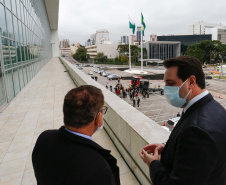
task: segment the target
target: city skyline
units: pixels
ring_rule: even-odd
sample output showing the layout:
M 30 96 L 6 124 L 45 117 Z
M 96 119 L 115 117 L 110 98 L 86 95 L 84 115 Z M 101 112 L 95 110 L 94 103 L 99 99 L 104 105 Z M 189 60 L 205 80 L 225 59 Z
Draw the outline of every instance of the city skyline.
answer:
M 139 2 L 134 0 L 128 1 L 121 1 L 117 0 L 111 1 L 100 0 L 92 1 L 85 1 L 79 0 L 75 2 L 71 0 L 64 1 L 60 1 L 59 14 L 59 40 L 66 38 L 70 39 L 71 43 L 81 43 L 83 46 L 88 38 L 89 39 L 90 35 L 96 32 L 96 30 L 103 29 L 108 29 L 110 40 L 117 44 L 122 35 L 131 35 L 132 33 L 129 27 L 128 14 L 138 27 L 141 25 L 141 7 L 146 25 L 145 35 L 144 39 L 149 40 L 151 34 L 162 35 L 167 35 L 172 34 L 174 35 L 187 33 L 190 25 L 194 24 L 200 21 L 219 24 L 226 24 L 224 17 L 224 7 L 225 2 L 218 0 L 215 1 L 211 0 L 205 1 L 205 3 L 192 0 L 185 1 L 174 0 L 169 2 L 165 0 L 154 2 L 143 0 Z M 211 6 L 214 9 L 210 9 Z

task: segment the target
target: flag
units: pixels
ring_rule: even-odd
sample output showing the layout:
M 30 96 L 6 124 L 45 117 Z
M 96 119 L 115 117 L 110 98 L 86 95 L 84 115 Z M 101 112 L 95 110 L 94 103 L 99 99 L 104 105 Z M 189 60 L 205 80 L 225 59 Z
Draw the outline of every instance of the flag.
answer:
M 143 26 L 142 33 L 143 31 L 143 37 L 144 35 L 144 31 L 146 27 L 144 20 L 143 14 L 141 12 L 141 22 Z
M 133 20 L 129 17 L 129 28 L 133 29 L 132 30 L 133 35 L 135 31 L 135 24 Z

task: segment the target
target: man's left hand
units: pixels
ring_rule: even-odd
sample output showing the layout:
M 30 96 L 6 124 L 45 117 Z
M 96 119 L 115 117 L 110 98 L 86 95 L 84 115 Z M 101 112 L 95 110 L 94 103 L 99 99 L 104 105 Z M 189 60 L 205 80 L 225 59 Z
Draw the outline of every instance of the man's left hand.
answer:
M 153 155 L 148 154 L 143 148 L 141 153 L 139 153 L 139 154 L 142 159 L 143 159 L 144 163 L 146 163 L 148 167 L 149 167 L 152 161 L 155 160 L 159 160 L 158 148 L 157 150 L 157 147 L 154 151 Z

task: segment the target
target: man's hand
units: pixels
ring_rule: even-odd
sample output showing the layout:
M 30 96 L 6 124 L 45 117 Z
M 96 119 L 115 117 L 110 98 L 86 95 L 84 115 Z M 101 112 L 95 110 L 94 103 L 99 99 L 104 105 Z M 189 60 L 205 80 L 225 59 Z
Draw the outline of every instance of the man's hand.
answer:
M 155 150 L 156 149 L 157 149 L 159 156 L 161 154 L 163 149 L 165 146 L 165 144 L 161 144 L 155 143 L 156 144 L 151 144 L 144 147 L 143 150 L 144 150 L 149 154 L 153 154 Z
M 155 148 L 153 155 L 149 155 L 143 148 L 141 153 L 139 153 L 141 158 L 143 159 L 144 163 L 146 163 L 148 167 L 149 167 L 152 161 L 155 160 L 159 160 L 159 156 L 157 148 Z

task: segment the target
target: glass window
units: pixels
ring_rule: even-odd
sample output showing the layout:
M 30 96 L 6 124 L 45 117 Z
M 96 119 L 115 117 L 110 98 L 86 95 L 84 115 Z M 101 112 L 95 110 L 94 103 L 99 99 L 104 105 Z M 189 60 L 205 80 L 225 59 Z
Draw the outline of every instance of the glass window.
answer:
M 23 41 L 26 45 L 27 42 L 26 35 L 26 28 L 24 24 L 22 24 L 23 32 Z
M 1 56 L 0 59 L 0 107 L 4 104 L 6 103 L 5 90 L 3 80 L 2 66 L 1 63 Z
M 19 41 L 19 37 L 18 28 L 18 21 L 16 17 L 14 15 L 13 17 L 14 30 L 15 36 L 15 40 Z
M 1 3 L 0 6 L 0 35 L 7 36 L 8 36 L 6 26 L 5 11 L 5 9 L 3 5 Z
M 20 5 L 21 11 L 20 10 L 21 14 L 21 19 L 23 23 L 24 21 L 24 10 L 22 2 Z
M 5 4 L 7 8 L 11 10 L 11 0 L 5 0 Z
M 8 39 L 2 38 L 2 48 L 3 58 L 5 69 L 7 69 L 11 67 L 10 52 L 8 43 Z
M 10 52 L 12 64 L 12 66 L 16 66 L 17 64 L 17 60 L 16 47 L 16 43 L 14 41 L 10 41 Z
M 5 72 L 5 76 L 7 89 L 8 101 L 10 101 L 14 96 L 14 92 L 13 79 L 12 70 L 9 70 Z
M 12 20 L 12 13 L 7 10 L 6 11 L 7 25 L 9 36 L 10 38 L 14 39 L 13 25 Z
M 21 21 L 18 20 L 19 36 L 20 42 L 24 43 L 23 42 L 23 34 L 22 25 Z
M 17 14 L 16 2 L 14 2 L 19 0 L 11 0 L 12 7 L 12 11 L 16 16 Z
M 21 63 L 23 60 L 22 61 L 21 51 L 21 47 L 20 43 L 17 43 L 17 55 L 18 63 L 21 64 Z
M 21 90 L 24 86 L 24 78 L 23 67 L 19 67 L 18 71 L 19 69 L 19 74 L 20 86 Z
M 17 6 L 17 15 L 20 20 L 21 18 L 21 14 L 20 1 L 18 0 L 16 0 Z
M 27 74 L 26 65 L 23 66 L 24 82 L 25 86 L 28 82 L 28 79 Z
M 13 71 L 13 77 L 15 78 L 13 78 L 15 93 L 15 95 L 19 93 L 20 89 L 19 73 L 19 69 L 18 68 L 14 68 Z
M 21 54 L 23 63 L 25 63 L 26 60 L 25 55 L 25 46 L 23 44 L 21 47 Z
M 30 65 L 31 64 L 27 64 L 27 68 L 26 66 L 27 71 L 27 75 L 28 83 L 31 79 L 30 66 Z

